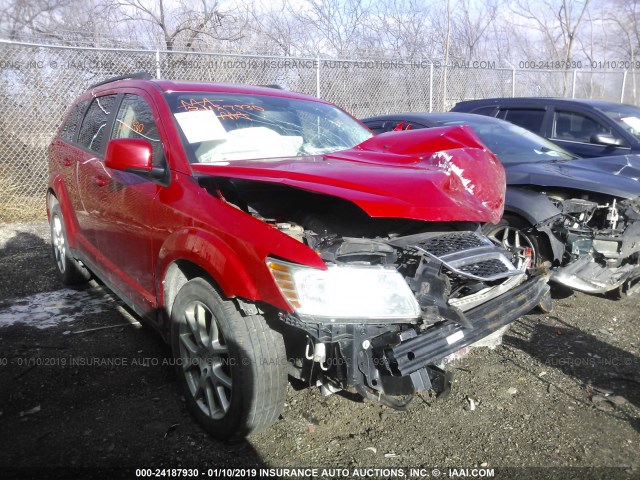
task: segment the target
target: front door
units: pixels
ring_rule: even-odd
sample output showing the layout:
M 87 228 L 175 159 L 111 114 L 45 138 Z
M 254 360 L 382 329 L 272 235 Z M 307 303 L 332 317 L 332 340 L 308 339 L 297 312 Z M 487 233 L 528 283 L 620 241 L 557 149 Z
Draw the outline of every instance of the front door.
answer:
M 156 308 L 155 278 L 154 274 L 155 258 L 153 246 L 155 233 L 154 224 L 154 205 L 157 195 L 164 187 L 159 181 L 151 179 L 148 175 L 132 173 L 105 168 L 104 204 L 102 205 L 98 239 L 98 247 L 103 256 L 113 284 L 147 313 Z M 143 139 L 149 141 L 153 149 L 153 165 L 157 167 L 166 167 L 166 162 L 157 121 L 154 117 L 151 100 L 145 97 L 144 92 L 139 94 L 129 93 L 124 94 L 115 118 L 111 139 L 124 138 Z

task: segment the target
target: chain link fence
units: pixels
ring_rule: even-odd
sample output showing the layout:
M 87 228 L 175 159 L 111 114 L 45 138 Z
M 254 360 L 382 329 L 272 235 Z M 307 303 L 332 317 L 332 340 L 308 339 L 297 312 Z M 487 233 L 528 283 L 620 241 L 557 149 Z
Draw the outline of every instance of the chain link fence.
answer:
M 634 72 L 520 70 L 497 68 L 488 61 L 479 66 L 444 66 L 424 60 L 346 60 L 237 55 L 206 53 L 84 48 L 18 43 L 0 40 L 0 194 L 0 222 L 44 216 L 44 197 L 47 181 L 47 147 L 66 110 L 76 96 L 93 83 L 112 77 L 145 70 L 159 78 L 259 85 L 279 85 L 286 89 L 314 95 L 337 104 L 357 117 L 396 112 L 448 111 L 456 102 L 466 99 L 508 96 L 558 96 L 601 99 L 637 103 L 637 90 L 640 86 L 640 77 Z

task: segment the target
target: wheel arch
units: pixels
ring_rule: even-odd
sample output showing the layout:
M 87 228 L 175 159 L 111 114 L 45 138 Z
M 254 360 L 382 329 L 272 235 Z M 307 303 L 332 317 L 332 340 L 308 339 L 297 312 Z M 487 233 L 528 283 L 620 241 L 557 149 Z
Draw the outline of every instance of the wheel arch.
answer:
M 530 224 L 544 241 L 548 256 L 555 262 L 561 262 L 564 254 L 565 246 L 563 242 L 554 234 L 550 227 L 551 220 L 563 214 L 557 207 L 545 194 L 527 189 L 514 187 L 508 187 L 505 202 L 505 214 L 515 216 L 525 221 Z
M 175 299 L 181 287 L 188 281 L 198 276 L 209 280 L 222 296 L 228 298 L 238 297 L 250 300 L 264 300 L 280 308 L 288 310 L 288 306 L 275 285 L 264 263 L 256 256 L 252 262 L 241 259 L 238 253 L 221 239 L 210 232 L 190 228 L 175 232 L 166 240 L 160 250 L 160 255 L 156 271 L 156 286 L 158 294 L 158 304 L 162 306 L 167 314 L 166 318 L 170 318 Z
M 211 275 L 203 268 L 189 260 L 177 259 L 172 262 L 167 268 L 162 282 L 163 290 L 163 305 L 167 313 L 168 318 L 170 317 L 174 301 L 180 289 L 190 280 L 194 278 L 200 277 L 204 278 L 213 284 L 214 288 L 220 290 L 217 284 Z
M 57 177 L 51 185 L 47 188 L 46 203 L 47 216 L 50 220 L 50 215 L 54 200 L 59 204 L 66 230 L 68 243 L 71 248 L 77 248 L 76 233 L 77 235 L 77 226 L 67 191 L 63 181 L 60 177 Z
M 544 194 L 534 191 L 522 188 L 512 187 L 508 187 L 505 200 L 505 213 L 513 214 L 518 216 L 532 225 L 536 225 L 562 213 Z

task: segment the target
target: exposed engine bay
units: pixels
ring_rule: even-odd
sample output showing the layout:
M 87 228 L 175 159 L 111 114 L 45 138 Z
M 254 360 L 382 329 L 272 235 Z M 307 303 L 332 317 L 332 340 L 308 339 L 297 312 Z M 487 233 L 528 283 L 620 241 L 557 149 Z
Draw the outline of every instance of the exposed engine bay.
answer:
M 312 249 L 325 263 L 327 270 L 310 269 L 282 258 L 268 257 L 267 265 L 283 295 L 292 308 L 292 312 L 270 311 L 276 323 L 271 326 L 283 333 L 290 363 L 290 375 L 312 385 L 319 386 L 326 395 L 344 389 L 354 389 L 363 396 L 400 409 L 405 404 L 397 397 L 432 389 L 440 393 L 448 387 L 448 376 L 440 366 L 446 357 L 499 331 L 540 303 L 549 301 L 547 276 L 529 272 L 530 258 L 515 255 L 493 243 L 481 233 L 479 224 L 467 222 L 429 222 L 407 219 L 373 218 L 347 200 L 274 183 L 207 177 L 199 181 L 209 192 Z
M 538 226 L 538 230 L 545 232 L 549 237 L 556 267 L 552 273 L 552 280 L 574 289 L 590 293 L 602 293 L 617 289 L 630 292 L 640 276 L 640 199 L 629 200 L 600 194 L 565 191 L 549 192 L 544 192 L 558 210 L 558 215 Z

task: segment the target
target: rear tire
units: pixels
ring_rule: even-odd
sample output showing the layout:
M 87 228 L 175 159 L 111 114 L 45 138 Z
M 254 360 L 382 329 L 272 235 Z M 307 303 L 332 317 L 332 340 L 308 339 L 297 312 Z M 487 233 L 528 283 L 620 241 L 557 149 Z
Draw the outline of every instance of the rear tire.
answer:
M 179 383 L 185 395 L 187 406 L 200 424 L 213 436 L 220 439 L 244 436 L 269 426 L 277 420 L 283 410 L 287 391 L 287 363 L 284 343 L 281 335 L 270 328 L 263 317 L 258 315 L 242 316 L 232 301 L 224 299 L 210 283 L 202 278 L 196 278 L 187 282 L 179 291 L 171 310 L 171 343 Z
M 87 282 L 91 277 L 90 271 L 78 261 L 72 257 L 69 248 L 64 219 L 58 202 L 53 200 L 50 212 L 50 228 L 52 252 L 58 271 L 62 281 L 66 285 L 73 285 Z

